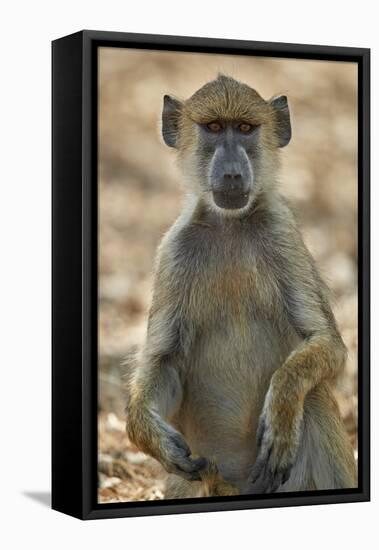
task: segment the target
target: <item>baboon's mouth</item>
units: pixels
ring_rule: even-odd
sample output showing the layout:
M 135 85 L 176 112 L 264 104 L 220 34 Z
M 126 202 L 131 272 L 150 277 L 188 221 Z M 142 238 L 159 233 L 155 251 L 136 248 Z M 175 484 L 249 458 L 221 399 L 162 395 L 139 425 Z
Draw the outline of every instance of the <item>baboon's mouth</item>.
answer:
M 221 208 L 228 209 L 238 209 L 242 208 L 247 205 L 249 198 L 249 193 L 245 192 L 230 190 L 231 191 L 219 192 L 213 192 L 213 198 L 216 205 Z

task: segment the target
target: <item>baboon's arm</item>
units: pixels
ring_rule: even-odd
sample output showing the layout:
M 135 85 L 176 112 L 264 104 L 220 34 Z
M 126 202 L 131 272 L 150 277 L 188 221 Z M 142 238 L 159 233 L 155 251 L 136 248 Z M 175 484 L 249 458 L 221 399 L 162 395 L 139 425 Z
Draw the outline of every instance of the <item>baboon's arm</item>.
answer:
M 329 304 L 327 290 L 318 273 L 313 260 L 304 245 L 300 236 L 296 233 L 285 247 L 280 248 L 276 261 L 277 275 L 285 311 L 290 322 L 302 340 L 298 346 L 289 356 L 284 363 L 273 375 L 266 397 L 257 432 L 258 456 L 250 480 L 257 492 L 273 492 L 288 479 L 295 460 L 302 429 L 303 407 L 304 400 L 309 391 L 326 379 L 333 380 L 341 371 L 345 363 L 346 349 L 337 328 L 335 319 Z
M 174 298 L 169 289 L 160 283 L 158 274 L 149 320 L 146 342 L 133 378 L 130 384 L 130 398 L 127 411 L 128 418 L 127 428 L 130 439 L 141 449 L 161 462 L 167 471 L 191 480 L 200 479 L 199 471 L 205 466 L 206 462 L 203 458 L 192 458 L 190 448 L 180 433 L 168 423 L 180 406 L 182 399 L 183 355 L 183 322 L 178 312 Z

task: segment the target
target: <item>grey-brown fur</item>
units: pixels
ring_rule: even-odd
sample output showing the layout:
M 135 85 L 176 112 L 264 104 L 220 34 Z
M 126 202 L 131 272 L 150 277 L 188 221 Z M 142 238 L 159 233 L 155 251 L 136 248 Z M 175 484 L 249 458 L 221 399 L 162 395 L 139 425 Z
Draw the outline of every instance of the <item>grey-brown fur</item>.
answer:
M 257 182 L 247 207 L 232 213 L 214 207 L 205 181 L 191 182 L 187 172 L 188 198 L 182 214 L 163 239 L 158 251 L 153 299 L 149 319 L 146 343 L 140 354 L 131 384 L 131 396 L 128 408 L 128 429 L 131 439 L 143 450 L 158 459 L 170 474 L 166 498 L 192 496 L 348 487 L 355 486 L 355 466 L 351 448 L 329 386 L 343 368 L 346 351 L 329 304 L 327 290 L 303 241 L 291 210 L 276 189 L 277 148 L 289 141 L 290 127 L 270 138 L 269 132 L 278 132 L 278 118 L 267 103 L 261 100 L 264 113 L 259 131 L 259 145 L 253 145 L 249 155 Z M 188 112 L 178 104 L 179 119 L 168 128 L 171 146 L 178 147 L 184 133 L 186 141 L 179 150 L 182 169 L 195 159 L 198 144 L 194 137 L 197 123 L 188 119 Z M 218 84 L 217 80 L 207 85 L 217 102 Z M 207 173 L 194 167 L 190 176 Z M 223 79 L 220 93 L 224 94 L 228 82 Z M 236 81 L 229 79 L 236 95 Z

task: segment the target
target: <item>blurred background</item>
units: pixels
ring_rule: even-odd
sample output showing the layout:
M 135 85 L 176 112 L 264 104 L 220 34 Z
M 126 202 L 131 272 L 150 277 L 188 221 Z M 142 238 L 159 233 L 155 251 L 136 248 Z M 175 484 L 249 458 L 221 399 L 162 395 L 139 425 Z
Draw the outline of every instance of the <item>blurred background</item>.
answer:
M 160 119 L 163 95 L 167 93 L 186 99 L 207 81 L 215 78 L 219 71 L 241 80 L 253 87 L 266 99 L 278 94 L 289 95 L 293 135 L 291 143 L 282 151 L 282 191 L 296 208 L 305 240 L 333 294 L 333 308 L 349 354 L 345 374 L 336 391 L 343 418 L 356 453 L 357 439 L 357 108 L 357 65 L 349 63 L 148 51 L 108 48 L 100 48 L 99 53 L 99 458 L 99 502 L 164 499 L 164 471 L 157 462 L 137 450 L 129 441 L 125 433 L 125 390 L 123 386 L 124 361 L 144 340 L 152 284 L 153 264 L 156 248 L 162 236 L 180 213 L 182 194 L 180 176 L 175 167 L 175 152 L 164 145 L 160 135 Z

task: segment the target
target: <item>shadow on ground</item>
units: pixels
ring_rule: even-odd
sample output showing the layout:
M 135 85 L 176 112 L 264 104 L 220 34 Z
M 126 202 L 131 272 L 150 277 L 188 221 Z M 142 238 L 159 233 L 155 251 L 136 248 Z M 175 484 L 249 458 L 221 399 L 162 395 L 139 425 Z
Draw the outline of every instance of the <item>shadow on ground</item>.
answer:
M 39 491 L 26 491 L 22 493 L 22 494 L 27 497 L 44 506 L 51 507 L 51 493 L 46 491 L 47 492 Z

